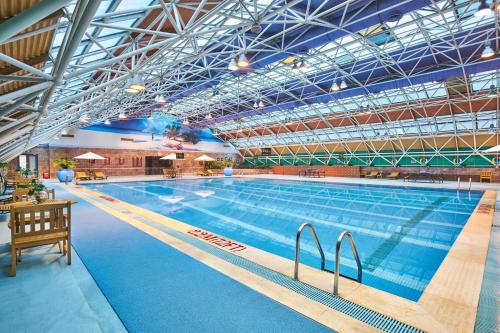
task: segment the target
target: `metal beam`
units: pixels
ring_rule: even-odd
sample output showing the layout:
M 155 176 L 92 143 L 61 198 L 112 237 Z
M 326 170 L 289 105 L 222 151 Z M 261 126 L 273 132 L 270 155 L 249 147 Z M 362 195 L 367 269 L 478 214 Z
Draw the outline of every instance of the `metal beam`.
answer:
M 77 49 L 82 38 L 92 19 L 100 6 L 101 0 L 94 0 L 90 1 L 80 0 L 76 6 L 78 13 L 76 13 L 79 20 L 72 25 L 71 30 L 67 32 L 68 36 L 67 43 L 59 51 L 56 61 L 53 68 L 54 85 L 50 86 L 49 90 L 42 96 L 40 104 L 40 113 L 35 121 L 33 131 L 31 132 L 25 147 L 29 146 L 31 138 L 42 116 L 47 113 L 48 106 L 57 86 L 63 83 L 63 76 L 74 54 Z
M 41 92 L 37 91 L 23 97 L 16 101 L 12 104 L 8 106 L 4 109 L 0 111 L 0 117 L 1 117 L 5 116 L 14 111 L 37 96 L 37 95 Z
M 34 92 L 39 92 L 53 85 L 52 82 L 45 82 L 30 86 L 26 88 L 14 91 L 10 93 L 2 95 L 0 95 L 0 104 L 8 102 L 16 99 L 23 96 L 30 94 Z

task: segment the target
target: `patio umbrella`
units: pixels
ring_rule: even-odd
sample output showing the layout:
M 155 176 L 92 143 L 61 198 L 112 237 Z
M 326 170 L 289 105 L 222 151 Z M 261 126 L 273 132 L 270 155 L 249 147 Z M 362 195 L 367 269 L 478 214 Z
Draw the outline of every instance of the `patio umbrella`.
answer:
M 194 160 L 197 161 L 215 161 L 215 159 L 207 155 L 202 155 L 198 157 Z
M 101 156 L 91 152 L 87 152 L 87 153 L 74 157 L 74 159 L 90 160 L 89 161 L 89 174 L 91 170 L 90 169 L 92 161 L 99 160 L 104 160 L 105 158 Z
M 203 163 L 204 168 L 206 169 L 205 162 L 210 161 L 215 161 L 215 159 L 207 155 L 202 155 L 200 156 L 196 158 L 195 157 L 195 161 L 202 161 Z
M 171 154 L 165 156 L 159 159 L 164 160 L 176 160 L 176 155 L 175 153 L 171 153 Z
M 500 153 L 500 145 L 499 145 L 492 147 L 484 151 L 486 153 Z

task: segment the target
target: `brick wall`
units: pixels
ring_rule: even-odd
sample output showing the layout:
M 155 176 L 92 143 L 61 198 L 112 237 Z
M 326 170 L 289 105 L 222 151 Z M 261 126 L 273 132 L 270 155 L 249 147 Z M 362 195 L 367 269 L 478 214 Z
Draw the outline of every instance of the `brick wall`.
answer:
M 309 169 L 314 169 L 326 172 L 325 173 L 325 176 L 330 177 L 360 177 L 360 166 L 298 166 L 291 166 L 273 166 L 273 174 L 288 175 L 298 175 L 299 171 L 303 171 Z
M 51 178 L 55 178 L 58 169 L 53 164 L 55 159 L 59 159 L 65 157 L 74 157 L 91 151 L 99 155 L 109 159 L 109 164 L 102 160 L 96 160 L 92 165 L 91 170 L 103 171 L 109 176 L 124 176 L 145 175 L 146 171 L 146 156 L 164 156 L 173 152 L 171 151 L 128 150 L 117 149 L 83 148 L 62 148 L 36 147 L 25 153 L 33 154 L 38 156 L 38 166 L 39 176 L 42 177 L 43 173 L 48 172 Z M 185 159 L 172 161 L 174 167 L 189 172 L 203 169 L 203 162 L 195 161 L 194 159 L 204 154 L 206 154 L 214 158 L 234 157 L 234 155 L 205 153 L 201 152 L 184 152 Z M 89 169 L 89 160 L 76 160 L 75 171 L 85 170 Z M 17 158 L 10 162 L 10 171 L 14 171 L 17 167 Z

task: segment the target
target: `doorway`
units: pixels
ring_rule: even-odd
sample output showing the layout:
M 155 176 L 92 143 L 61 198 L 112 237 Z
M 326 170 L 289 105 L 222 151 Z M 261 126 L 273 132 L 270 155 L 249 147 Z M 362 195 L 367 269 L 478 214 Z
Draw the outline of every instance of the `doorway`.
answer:
M 17 167 L 21 169 L 27 169 L 31 171 L 33 175 L 37 177 L 38 175 L 38 155 L 32 154 L 23 154 L 18 156 Z
M 162 173 L 162 169 L 167 168 L 172 168 L 173 166 L 173 161 L 171 160 L 162 160 L 161 161 L 160 156 L 146 156 L 145 159 L 145 174 L 148 175 L 161 175 Z

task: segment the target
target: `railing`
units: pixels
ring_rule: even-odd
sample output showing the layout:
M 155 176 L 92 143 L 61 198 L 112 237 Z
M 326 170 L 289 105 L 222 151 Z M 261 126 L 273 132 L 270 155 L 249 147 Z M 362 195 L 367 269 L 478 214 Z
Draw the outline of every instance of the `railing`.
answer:
M 460 189 L 460 185 L 461 181 L 459 176 L 457 179 L 457 191 L 461 190 Z
M 301 225 L 298 230 L 296 236 L 296 246 L 294 268 L 294 279 L 298 281 L 298 276 L 300 260 L 300 241 L 302 232 L 306 227 L 310 229 L 314 240 L 321 257 L 321 270 L 334 273 L 334 281 L 333 294 L 338 296 L 338 290 L 340 271 L 340 253 L 342 241 L 346 235 L 349 239 L 350 244 L 356 263 L 357 263 L 358 275 L 356 280 L 360 283 L 362 282 L 362 267 L 354 240 L 350 232 L 346 230 L 342 232 L 337 240 L 335 258 L 335 269 L 333 272 L 325 269 L 325 256 L 319 240 L 312 224 L 306 222 Z M 343 275 L 342 277 L 351 278 Z
M 334 278 L 334 285 L 333 294 L 338 296 L 338 290 L 340 270 L 340 251 L 343 238 L 346 236 L 349 238 L 350 245 L 356 261 L 358 270 L 358 275 L 357 280 L 360 284 L 362 281 L 362 268 L 358 253 L 355 245 L 354 240 L 350 232 L 346 230 L 342 232 L 337 240 L 336 247 L 335 263 Z
M 298 280 L 298 274 L 300 258 L 300 240 L 303 229 L 306 227 L 310 228 L 312 234 L 317 247 L 321 257 L 321 270 L 325 270 L 325 256 L 314 228 L 311 223 L 303 223 L 299 228 L 296 235 L 296 245 L 295 258 L 294 275 L 294 279 Z

